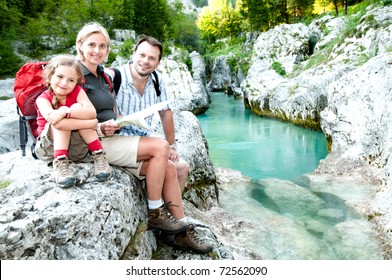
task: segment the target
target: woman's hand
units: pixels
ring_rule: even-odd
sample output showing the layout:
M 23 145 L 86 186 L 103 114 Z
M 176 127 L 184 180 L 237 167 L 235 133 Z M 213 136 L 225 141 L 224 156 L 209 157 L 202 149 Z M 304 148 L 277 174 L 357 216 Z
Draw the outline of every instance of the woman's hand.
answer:
M 99 124 L 101 133 L 107 137 L 113 136 L 115 132 L 115 131 L 120 129 L 120 126 L 113 120 L 109 120 L 105 122 Z

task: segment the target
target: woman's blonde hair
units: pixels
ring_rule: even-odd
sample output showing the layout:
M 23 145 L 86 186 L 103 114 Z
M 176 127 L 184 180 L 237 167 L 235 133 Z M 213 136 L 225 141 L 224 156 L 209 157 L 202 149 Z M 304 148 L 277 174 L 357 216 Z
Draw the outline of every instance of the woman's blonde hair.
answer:
M 106 55 L 105 62 L 107 61 L 107 57 L 110 51 L 110 38 L 108 33 L 106 29 L 100 24 L 96 22 L 91 22 L 84 25 L 84 26 L 79 32 L 77 36 L 76 41 L 77 59 L 81 61 L 84 61 L 84 56 L 82 50 L 81 52 L 81 47 L 83 43 L 90 35 L 98 33 L 102 34 L 105 38 L 107 42 L 107 51 Z
M 43 71 L 43 79 L 45 84 L 52 93 L 53 91 L 52 87 L 51 89 L 50 81 L 55 72 L 55 71 L 58 66 L 62 66 L 71 67 L 75 69 L 77 74 L 77 84 L 81 84 L 84 76 L 82 69 L 79 63 L 75 58 L 75 57 L 68 55 L 58 55 L 51 59 L 47 65 L 45 67 Z M 54 94 L 52 101 L 53 108 L 57 108 L 58 103 L 57 98 Z

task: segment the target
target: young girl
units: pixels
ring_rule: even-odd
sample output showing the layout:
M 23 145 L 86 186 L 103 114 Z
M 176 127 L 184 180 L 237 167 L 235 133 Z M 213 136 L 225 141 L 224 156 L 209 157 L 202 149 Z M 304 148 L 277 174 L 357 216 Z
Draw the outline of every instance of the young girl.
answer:
M 36 151 L 37 156 L 43 160 L 53 160 L 54 173 L 56 184 L 62 188 L 69 187 L 75 184 L 76 179 L 73 175 L 70 168 L 71 160 L 76 161 L 83 160 L 90 150 L 95 167 L 95 176 L 100 182 L 105 180 L 111 175 L 111 170 L 96 131 L 97 122 L 95 109 L 83 89 L 78 84 L 82 83 L 83 75 L 80 65 L 76 59 L 70 56 L 61 55 L 52 59 L 45 68 L 43 74 L 43 79 L 48 89 L 37 98 L 36 103 L 38 114 L 37 119 L 39 136 L 37 140 Z M 87 144 L 88 151 L 85 144 L 82 141 Z

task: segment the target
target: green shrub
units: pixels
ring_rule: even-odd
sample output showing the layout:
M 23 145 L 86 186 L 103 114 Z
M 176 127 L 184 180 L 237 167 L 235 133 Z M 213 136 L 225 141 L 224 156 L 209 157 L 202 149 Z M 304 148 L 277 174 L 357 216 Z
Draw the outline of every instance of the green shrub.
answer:
M 0 182 L 0 189 L 3 189 L 9 186 L 11 183 L 9 180 L 3 180 L 1 181 Z
M 116 60 L 116 58 L 117 54 L 115 52 L 111 51 L 108 56 L 108 59 L 107 64 L 109 65 L 113 64 L 111 63 Z
M 125 41 L 121 46 L 118 53 L 121 57 L 128 58 L 133 54 L 135 45 L 135 41 L 132 39 L 128 39 L 130 40 Z
M 4 40 L 6 41 L 0 40 L 0 77 L 2 78 L 13 77 L 20 67 L 22 63 L 21 59 L 17 56 L 14 54 L 13 49 L 11 42 L 12 41 Z
M 276 61 L 274 62 L 273 62 L 271 66 L 274 71 L 275 69 L 275 72 L 282 76 L 285 76 L 286 75 L 286 71 L 283 66 L 282 66 L 280 62 Z

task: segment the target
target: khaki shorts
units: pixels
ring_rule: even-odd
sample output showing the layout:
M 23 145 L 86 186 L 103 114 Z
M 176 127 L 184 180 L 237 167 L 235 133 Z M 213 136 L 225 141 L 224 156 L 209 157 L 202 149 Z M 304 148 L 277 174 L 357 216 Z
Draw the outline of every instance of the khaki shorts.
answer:
M 38 158 L 46 162 L 52 162 L 54 158 L 54 151 L 53 142 L 50 136 L 50 127 L 51 127 L 49 123 L 47 123 L 44 129 L 41 133 L 37 141 L 35 148 L 35 152 Z M 89 156 L 89 150 L 87 145 L 77 131 L 72 131 L 71 136 L 69 148 L 68 150 L 69 154 L 69 159 L 75 162 L 88 162 L 92 160 Z
M 137 162 L 137 155 L 138 147 L 140 136 L 127 136 L 115 134 L 111 137 L 107 137 L 101 138 L 102 145 L 105 152 L 107 156 L 109 163 L 115 165 L 123 167 L 140 180 L 142 180 L 146 177 L 140 175 L 140 170 L 143 162 Z
M 137 162 L 137 153 L 140 136 L 125 136 L 116 134 L 111 137 L 105 137 L 100 139 L 104 150 L 110 164 L 119 166 L 124 168 L 140 180 L 145 179 L 145 176 L 140 175 L 140 170 L 143 162 Z M 69 159 L 75 162 L 91 162 L 92 160 L 90 156 L 88 147 L 77 131 L 73 131 L 71 134 L 71 139 L 68 152 L 69 152 Z M 48 123 L 36 142 L 35 152 L 38 158 L 47 162 L 52 162 L 54 158 L 53 156 L 54 152 L 53 143 L 50 137 L 50 125 Z

